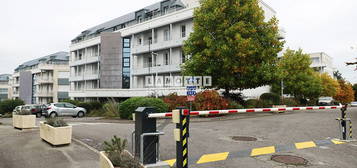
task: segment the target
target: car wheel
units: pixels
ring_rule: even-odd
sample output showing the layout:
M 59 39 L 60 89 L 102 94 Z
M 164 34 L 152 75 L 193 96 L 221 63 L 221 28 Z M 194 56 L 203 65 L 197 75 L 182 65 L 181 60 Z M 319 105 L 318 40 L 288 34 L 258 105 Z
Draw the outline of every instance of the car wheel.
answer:
M 42 114 L 40 113 L 36 113 L 36 117 L 39 118 L 43 117 L 42 116 Z
M 84 112 L 80 111 L 79 113 L 78 111 L 77 117 L 80 118 L 84 117 Z
M 50 115 L 50 118 L 54 118 L 57 117 L 57 113 L 56 112 L 52 112 Z

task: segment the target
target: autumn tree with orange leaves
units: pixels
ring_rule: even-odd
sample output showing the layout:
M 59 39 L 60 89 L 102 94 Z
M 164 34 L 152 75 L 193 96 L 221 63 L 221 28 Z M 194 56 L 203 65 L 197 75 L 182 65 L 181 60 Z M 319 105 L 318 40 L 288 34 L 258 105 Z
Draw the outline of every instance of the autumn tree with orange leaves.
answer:
M 351 102 L 355 100 L 355 94 L 351 84 L 350 83 L 345 81 L 346 80 L 339 80 L 338 82 L 340 87 L 338 91 L 337 92 L 336 96 L 333 98 L 341 103 L 346 104 Z

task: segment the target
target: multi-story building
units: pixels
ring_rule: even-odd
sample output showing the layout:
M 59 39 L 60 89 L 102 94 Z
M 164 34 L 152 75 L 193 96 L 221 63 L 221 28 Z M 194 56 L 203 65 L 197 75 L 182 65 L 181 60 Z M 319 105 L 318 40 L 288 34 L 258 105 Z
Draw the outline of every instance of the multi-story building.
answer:
M 182 51 L 183 44 L 193 30 L 193 13 L 195 8 L 199 6 L 199 0 L 165 0 L 157 3 L 86 30 L 72 40 L 70 48 L 70 61 L 71 73 L 70 82 L 71 84 L 70 97 L 76 99 L 82 100 L 95 99 L 109 97 L 125 97 L 157 95 L 165 95 L 174 92 L 181 94 L 185 93 L 184 87 L 174 87 L 166 86 L 154 87 L 145 85 L 145 79 L 150 76 L 154 77 L 159 76 L 171 77 L 181 74 L 181 66 L 188 58 Z M 265 12 L 266 20 L 270 19 L 275 15 L 275 11 L 261 0 L 260 5 Z
M 24 100 L 28 104 L 46 104 L 52 102 L 57 102 L 69 98 L 68 94 L 69 88 L 69 54 L 66 52 L 58 52 L 53 54 L 23 63 L 16 68 L 14 73 L 12 76 L 12 80 L 11 84 L 13 93 L 12 98 L 16 99 L 20 99 Z
M 316 53 L 311 53 L 309 54 L 311 58 L 312 63 L 311 66 L 314 70 L 322 74 L 322 73 L 326 73 L 333 77 L 333 73 L 335 69 L 333 66 L 333 60 L 330 56 L 323 52 L 318 52 Z
M 0 101 L 2 101 L 8 99 L 9 99 L 9 91 L 10 89 L 9 82 L 11 75 L 9 74 L 1 74 L 0 77 Z

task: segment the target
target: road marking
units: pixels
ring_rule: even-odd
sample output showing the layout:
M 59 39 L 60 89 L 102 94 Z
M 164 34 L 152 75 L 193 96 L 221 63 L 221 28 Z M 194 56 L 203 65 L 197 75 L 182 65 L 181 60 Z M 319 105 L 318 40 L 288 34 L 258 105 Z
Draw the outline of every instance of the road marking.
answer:
M 307 141 L 309 142 L 305 142 L 295 143 L 296 148 L 299 149 L 311 148 L 316 147 L 316 144 L 312 141 Z
M 173 160 L 169 160 L 163 161 L 169 164 L 171 168 L 172 167 L 173 167 L 176 161 L 176 159 L 171 159 Z
M 204 155 L 202 156 L 197 163 L 197 164 L 201 164 L 210 162 L 214 162 L 219 161 L 226 160 L 229 154 L 229 152 L 225 152 L 223 153 L 210 154 Z
M 275 153 L 275 147 L 273 146 L 268 146 L 270 147 L 257 148 L 253 149 L 251 153 L 251 156 L 256 156 L 270 154 Z
M 198 164 L 196 165 L 207 163 L 227 160 L 228 159 L 240 158 L 253 157 L 281 152 L 290 152 L 297 149 L 303 149 L 317 147 L 323 147 L 336 144 L 344 144 L 348 142 L 346 142 L 338 140 L 329 140 L 328 139 L 324 140 L 312 141 L 302 142 L 286 145 L 280 145 L 263 147 L 259 148 L 255 148 L 248 150 L 244 150 L 236 152 L 227 152 L 210 154 L 206 154 L 202 156 L 198 159 L 196 158 L 190 159 L 190 164 L 193 165 Z M 172 167 L 175 165 L 176 159 L 175 159 L 164 161 L 167 163 Z M 196 162 L 194 161 L 199 160 Z
M 330 140 L 335 144 L 344 144 L 347 143 L 342 141 L 336 140 Z

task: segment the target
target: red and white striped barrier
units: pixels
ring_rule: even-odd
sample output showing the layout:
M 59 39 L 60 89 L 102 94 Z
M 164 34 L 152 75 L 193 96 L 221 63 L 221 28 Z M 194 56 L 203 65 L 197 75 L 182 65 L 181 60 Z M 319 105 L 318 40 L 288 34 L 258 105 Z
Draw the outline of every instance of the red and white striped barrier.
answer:
M 194 111 L 190 112 L 190 115 L 194 116 L 205 115 L 224 114 L 242 113 L 261 112 L 274 112 L 291 111 L 308 110 L 312 110 L 331 109 L 339 109 L 343 107 L 344 106 L 341 105 L 337 106 L 323 106 L 303 107 L 296 107 L 276 108 L 266 108 L 246 109 L 241 109 L 221 110 L 201 111 Z M 155 118 L 172 117 L 172 113 L 170 112 L 166 113 L 157 113 L 149 114 L 148 118 Z M 188 115 L 189 110 L 185 110 L 184 113 L 184 115 Z

